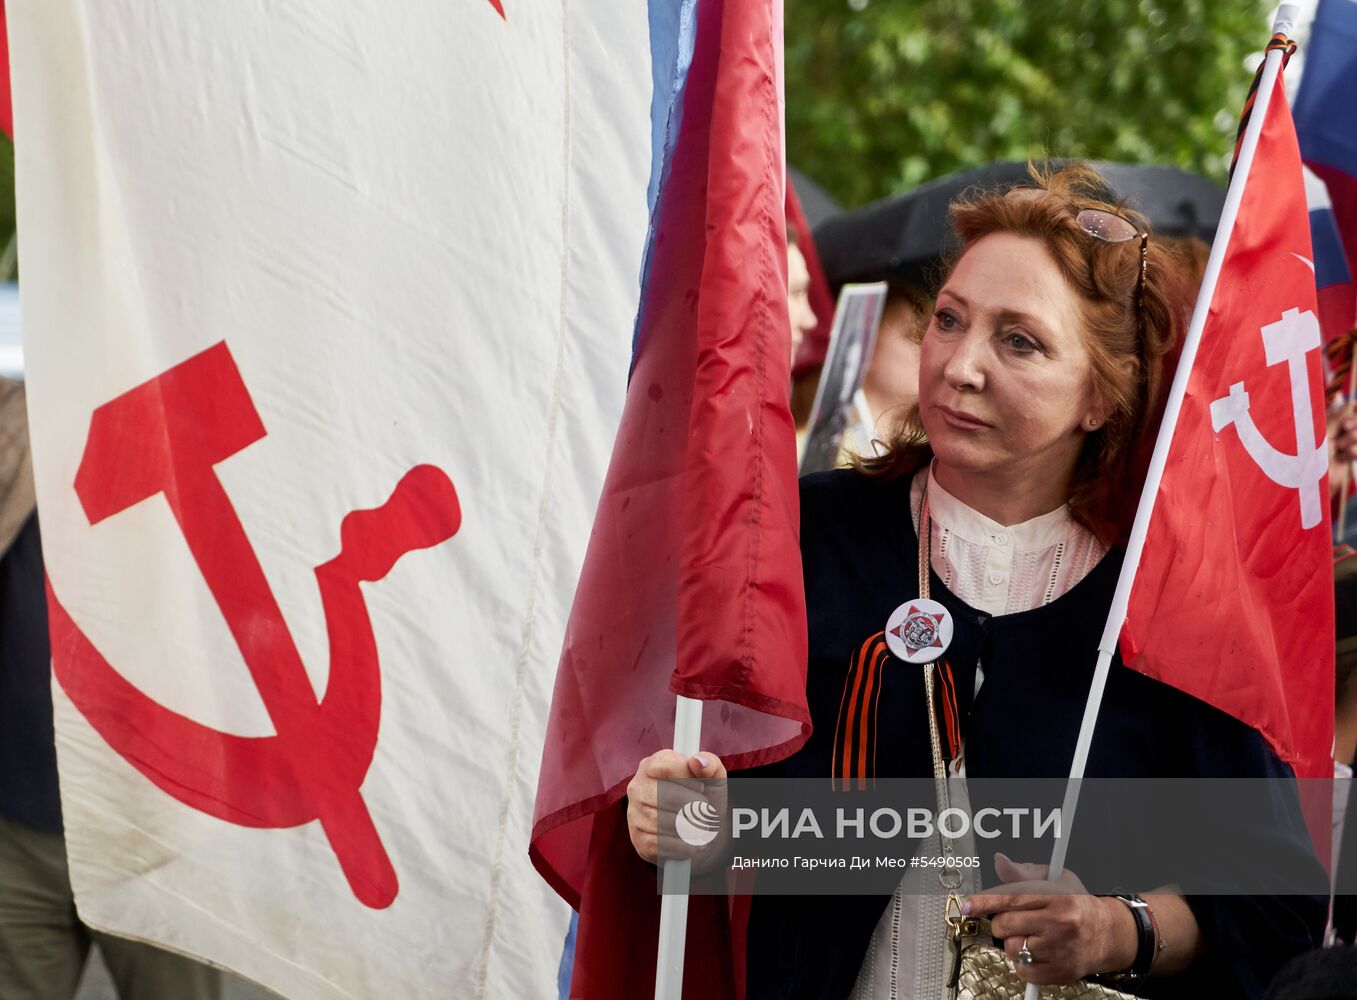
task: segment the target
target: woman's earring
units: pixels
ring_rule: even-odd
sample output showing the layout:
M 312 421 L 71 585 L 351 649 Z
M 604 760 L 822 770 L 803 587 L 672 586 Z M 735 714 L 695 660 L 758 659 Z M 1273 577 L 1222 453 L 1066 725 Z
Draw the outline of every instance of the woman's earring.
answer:
M 1096 429 L 1099 423 L 1099 421 L 1095 418 L 1090 418 L 1087 422 L 1090 431 Z

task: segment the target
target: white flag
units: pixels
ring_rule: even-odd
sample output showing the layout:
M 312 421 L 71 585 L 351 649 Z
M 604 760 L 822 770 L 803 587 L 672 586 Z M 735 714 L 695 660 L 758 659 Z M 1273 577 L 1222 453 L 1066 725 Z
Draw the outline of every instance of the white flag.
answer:
M 568 912 L 528 864 L 527 839 L 545 719 L 562 632 L 624 392 L 646 224 L 651 151 L 651 60 L 645 4 L 297 0 L 268 4 L 150 0 L 9 0 L 28 396 L 52 620 L 58 755 L 71 875 L 81 916 L 93 926 L 206 958 L 292 997 L 545 997 L 553 994 Z

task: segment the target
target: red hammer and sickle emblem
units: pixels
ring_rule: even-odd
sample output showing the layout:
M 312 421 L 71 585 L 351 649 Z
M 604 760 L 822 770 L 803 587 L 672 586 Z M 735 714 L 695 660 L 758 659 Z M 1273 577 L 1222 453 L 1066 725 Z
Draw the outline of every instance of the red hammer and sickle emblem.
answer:
M 341 520 L 339 554 L 315 569 L 329 637 L 330 671 L 323 699 L 316 695 L 261 565 L 214 467 L 267 435 L 231 354 L 223 341 L 94 410 L 74 489 L 92 525 L 162 493 L 261 695 L 277 735 L 245 738 L 206 727 L 155 702 L 123 678 L 90 642 L 48 586 L 54 669 L 63 690 L 107 744 L 165 792 L 194 809 L 242 827 L 283 828 L 319 821 L 356 898 L 371 908 L 387 907 L 399 892 L 397 876 L 360 790 L 375 751 L 380 720 L 381 670 L 373 630 L 359 583 L 382 580 L 404 553 L 440 544 L 457 532 L 462 518 L 456 490 L 443 471 L 425 464 L 407 471 L 384 506 L 350 513 Z

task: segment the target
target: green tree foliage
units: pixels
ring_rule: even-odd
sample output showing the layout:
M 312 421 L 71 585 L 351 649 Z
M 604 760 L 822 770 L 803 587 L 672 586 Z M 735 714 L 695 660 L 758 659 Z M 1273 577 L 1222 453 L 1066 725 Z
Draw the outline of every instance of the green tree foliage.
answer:
M 0 198 L 0 235 L 5 241 L 15 230 L 14 177 L 14 147 L 8 138 L 0 133 L 0 191 L 5 192 L 5 197 Z
M 13 250 L 9 247 L 16 231 L 14 164 L 14 150 L 9 138 L 0 133 L 0 280 L 13 280 L 18 272 L 12 258 Z
M 1237 118 L 1251 76 L 1249 55 L 1261 52 L 1268 39 L 1267 5 L 1251 0 L 785 0 L 788 159 L 850 207 L 913 187 L 920 182 L 990 161 L 1063 156 L 1173 165 L 1223 179 Z

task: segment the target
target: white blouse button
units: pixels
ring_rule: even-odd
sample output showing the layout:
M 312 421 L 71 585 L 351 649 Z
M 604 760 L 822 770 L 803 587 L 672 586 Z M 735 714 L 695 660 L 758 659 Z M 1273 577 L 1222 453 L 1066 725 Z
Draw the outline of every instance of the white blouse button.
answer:
M 1008 542 L 1008 536 L 1004 533 L 999 533 L 994 538 L 995 542 L 1000 545 L 1006 545 Z
M 989 581 L 993 584 L 997 585 L 1002 583 L 1005 578 L 1005 574 L 998 571 L 992 571 L 989 575 Z

